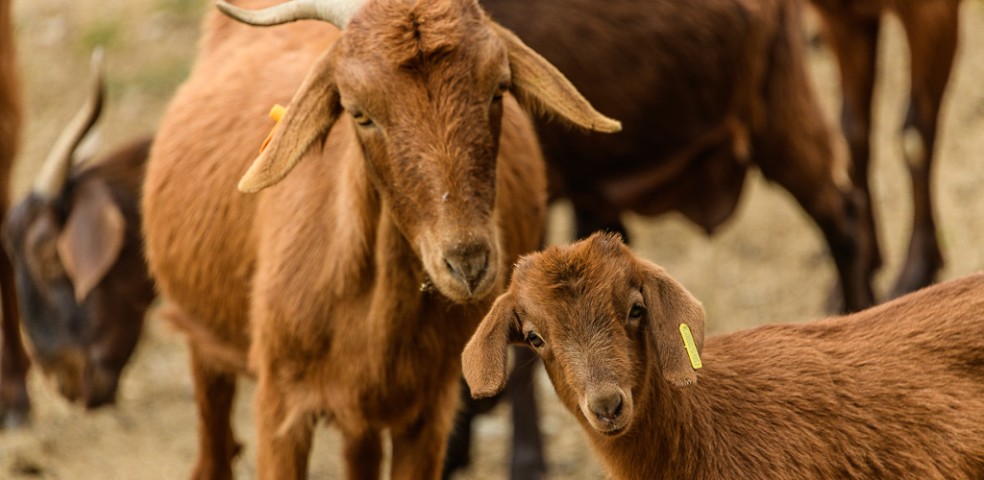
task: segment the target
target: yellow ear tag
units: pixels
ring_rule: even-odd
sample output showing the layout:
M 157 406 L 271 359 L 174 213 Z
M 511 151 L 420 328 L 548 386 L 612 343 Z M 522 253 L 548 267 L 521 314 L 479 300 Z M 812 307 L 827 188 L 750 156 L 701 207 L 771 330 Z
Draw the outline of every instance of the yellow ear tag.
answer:
M 262 153 L 265 149 L 272 138 L 276 128 L 285 114 L 287 110 L 287 108 L 279 104 L 275 104 L 269 113 L 269 117 L 277 122 L 273 128 L 264 140 L 258 152 Z
M 679 329 L 688 355 L 693 368 L 696 370 L 702 368 L 702 363 L 696 346 L 689 327 L 686 323 L 681 323 Z

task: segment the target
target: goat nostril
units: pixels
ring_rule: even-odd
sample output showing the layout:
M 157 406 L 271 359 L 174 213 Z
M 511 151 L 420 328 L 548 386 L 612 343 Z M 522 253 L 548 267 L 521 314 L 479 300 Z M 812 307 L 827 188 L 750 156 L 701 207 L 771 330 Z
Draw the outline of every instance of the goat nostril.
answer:
M 598 420 L 611 422 L 616 419 L 621 415 L 623 408 L 623 397 L 619 394 L 615 394 L 596 400 L 589 405 Z
M 461 279 L 462 275 L 460 271 L 456 265 L 451 261 L 445 257 L 444 262 L 446 267 L 451 274 L 456 278 Z
M 485 248 L 476 252 L 474 251 L 462 254 L 454 253 L 450 253 L 444 257 L 445 266 L 453 278 L 462 283 L 467 287 L 469 291 L 473 291 L 483 279 L 488 268 L 488 252 Z
M 472 276 L 469 280 L 469 285 L 471 290 L 475 289 L 483 278 L 488 266 L 488 261 L 487 254 L 483 253 L 479 259 L 476 259 L 475 263 L 477 267 L 475 269 Z
M 618 402 L 614 409 L 612 411 L 610 417 L 613 419 L 617 418 L 621 415 L 623 408 L 624 403 L 621 396 L 618 396 Z

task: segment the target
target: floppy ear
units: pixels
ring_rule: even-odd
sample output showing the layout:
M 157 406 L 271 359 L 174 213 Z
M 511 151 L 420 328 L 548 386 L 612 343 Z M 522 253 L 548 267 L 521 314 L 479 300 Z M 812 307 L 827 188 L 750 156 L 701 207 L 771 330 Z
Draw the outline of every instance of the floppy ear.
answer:
M 530 111 L 544 110 L 554 114 L 572 124 L 586 129 L 609 133 L 621 130 L 621 123 L 597 112 L 560 71 L 541 56 L 522 42 L 514 33 L 491 20 L 490 25 L 507 46 L 509 62 L 512 75 L 512 92 L 526 109 Z
M 285 115 L 276 127 L 270 142 L 241 179 L 238 186 L 239 190 L 248 193 L 257 192 L 282 180 L 296 165 L 312 144 L 326 136 L 342 110 L 334 77 L 334 49 L 329 49 L 312 67 L 300 88 L 295 94 Z
M 115 263 L 123 247 L 125 232 L 125 219 L 113 199 L 108 187 L 105 183 L 98 181 L 90 184 L 91 188 L 85 188 L 76 199 L 68 219 L 56 242 L 56 248 L 67 275 L 73 283 L 76 301 L 81 303 L 96 285 L 98 285 Z
M 511 292 L 507 292 L 498 298 L 465 347 L 462 354 L 462 368 L 464 377 L 474 398 L 490 397 L 502 391 L 505 386 L 507 363 L 507 346 L 519 338 L 519 326 L 514 312 L 515 302 Z
M 699 353 L 702 349 L 704 334 L 704 311 L 702 305 L 679 283 L 658 266 L 644 261 L 645 276 L 644 293 L 655 350 L 660 370 L 665 380 L 676 387 L 690 386 L 696 383 L 697 376 L 689 357 L 680 330 L 680 324 L 684 323 L 688 325 Z

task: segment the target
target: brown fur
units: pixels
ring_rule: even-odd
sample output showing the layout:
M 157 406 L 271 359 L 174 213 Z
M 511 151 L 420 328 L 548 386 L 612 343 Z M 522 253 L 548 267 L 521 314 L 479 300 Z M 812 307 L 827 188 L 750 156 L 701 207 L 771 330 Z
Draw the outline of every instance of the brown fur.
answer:
M 840 68 L 843 97 L 841 121 L 851 152 L 853 178 L 870 203 L 868 173 L 873 92 L 876 78 L 877 46 L 882 16 L 886 13 L 895 14 L 901 22 L 907 37 L 910 53 L 910 97 L 908 111 L 902 130 L 903 150 L 911 176 L 913 192 L 913 212 L 912 229 L 906 259 L 892 291 L 892 296 L 901 295 L 932 283 L 944 264 L 937 236 L 932 202 L 931 185 L 939 112 L 954 60 L 958 38 L 960 0 L 812 0 L 822 17 L 825 34 L 837 56 Z M 875 262 L 881 262 L 875 243 Z
M 846 311 L 858 310 L 874 303 L 872 288 L 874 235 L 861 191 L 850 184 L 847 153 L 820 109 L 805 69 L 799 7 L 794 0 L 712 0 L 697 2 L 654 0 L 642 8 L 633 1 L 563 0 L 482 0 L 492 17 L 513 31 L 562 70 L 591 102 L 626 125 L 622 132 L 612 135 L 587 135 L 546 121 L 537 126 L 547 161 L 552 195 L 571 199 L 576 215 L 577 238 L 602 228 L 625 233 L 619 215 L 627 210 L 648 216 L 677 210 L 712 234 L 734 213 L 749 166 L 758 166 L 766 178 L 786 188 L 820 228 L 836 264 Z
M 30 407 L 30 403 L 26 387 L 26 377 L 30 362 L 20 336 L 20 319 L 17 304 L 13 266 L 6 252 L 0 252 L 0 302 L 2 310 L 0 321 L 2 340 L 0 347 L 0 427 L 12 427 L 27 423 Z M 9 193 L 10 173 L 18 148 L 21 120 L 21 104 L 18 73 L 10 0 L 0 0 L 0 223 L 9 208 Z
M 24 328 L 30 340 L 34 356 L 45 373 L 53 377 L 64 396 L 91 409 L 114 401 L 121 372 L 139 340 L 145 313 L 155 294 L 144 260 L 139 210 L 139 197 L 151 140 L 140 138 L 104 156 L 93 158 L 72 170 L 58 197 L 47 200 L 33 192 L 12 208 L 3 230 L 3 237 L 16 266 L 20 306 L 23 311 Z
M 977 274 L 928 289 L 853 315 L 799 324 L 771 325 L 703 340 L 703 311 L 699 303 L 662 269 L 633 255 L 616 236 L 596 235 L 587 240 L 524 257 L 517 266 L 509 291 L 500 297 L 463 352 L 463 371 L 476 395 L 487 395 L 502 387 L 502 363 L 507 342 L 521 342 L 534 331 L 544 342 L 537 350 L 563 403 L 580 420 L 601 459 L 615 478 L 766 479 L 982 478 L 984 465 L 984 326 L 979 313 L 984 306 L 984 274 Z M 692 369 L 677 330 L 682 321 L 689 325 L 702 356 L 703 369 Z M 631 306 L 642 307 L 642 316 L 632 319 Z
M 165 114 L 148 170 L 143 207 L 149 264 L 163 294 L 174 303 L 190 336 L 200 418 L 199 458 L 193 478 L 228 478 L 237 447 L 228 421 L 237 364 L 257 378 L 258 473 L 260 478 L 303 478 L 315 419 L 328 418 L 342 431 L 348 478 L 377 478 L 383 429 L 393 438 L 393 478 L 437 478 L 456 400 L 459 352 L 519 255 L 538 247 L 545 211 L 545 175 L 531 124 L 512 96 L 494 99 L 530 73 L 507 61 L 507 54 L 536 55 L 497 33 L 475 3 L 467 0 L 406 1 L 372 0 L 350 21 L 344 34 L 320 23 L 302 22 L 266 29 L 250 28 L 213 13 L 207 20 L 199 61 Z M 297 92 L 266 150 L 249 166 L 270 126 L 264 115 L 274 102 L 286 103 Z M 546 74 L 526 96 L 543 99 L 541 93 L 571 88 L 561 76 Z M 267 190 L 250 196 L 236 191 L 237 179 L 245 191 Z M 359 126 L 352 115 L 364 116 L 374 123 Z

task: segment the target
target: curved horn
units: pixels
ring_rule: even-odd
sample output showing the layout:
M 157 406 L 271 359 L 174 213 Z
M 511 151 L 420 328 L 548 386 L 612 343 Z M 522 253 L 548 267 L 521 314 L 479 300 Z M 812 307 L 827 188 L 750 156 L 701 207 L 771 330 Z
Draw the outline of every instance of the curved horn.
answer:
M 237 7 L 223 0 L 218 0 L 216 4 L 220 11 L 232 18 L 243 23 L 256 26 L 271 26 L 306 19 L 322 20 L 331 23 L 340 29 L 344 29 L 349 20 L 361 7 L 366 0 L 292 0 L 263 9 L 257 10 L 250 10 Z
M 102 47 L 93 51 L 91 62 L 90 94 L 82 108 L 60 134 L 43 165 L 34 184 L 33 191 L 42 198 L 51 199 L 58 197 L 63 189 L 72 165 L 73 154 L 81 141 L 97 121 L 102 109 L 104 97 L 104 86 L 102 70 L 103 56 Z

